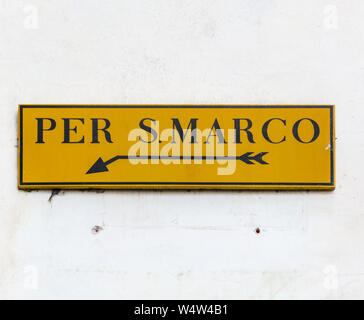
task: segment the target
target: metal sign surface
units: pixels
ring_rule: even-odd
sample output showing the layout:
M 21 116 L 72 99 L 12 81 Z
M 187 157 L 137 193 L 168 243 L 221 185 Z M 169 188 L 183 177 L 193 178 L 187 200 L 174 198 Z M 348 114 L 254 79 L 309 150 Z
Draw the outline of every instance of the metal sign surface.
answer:
M 77 189 L 92 188 L 115 189 L 131 188 L 196 189 L 334 189 L 334 105 L 309 106 L 210 105 L 19 105 L 19 171 L 18 184 L 21 189 L 40 188 L 68 188 Z

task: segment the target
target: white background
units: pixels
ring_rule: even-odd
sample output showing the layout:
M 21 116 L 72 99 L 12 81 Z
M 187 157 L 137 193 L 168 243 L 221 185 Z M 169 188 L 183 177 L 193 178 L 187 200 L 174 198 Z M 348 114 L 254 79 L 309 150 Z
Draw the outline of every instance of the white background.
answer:
M 180 1 L 174 0 L 132 1 L 72 0 L 26 1 L 0 0 L 0 146 L 1 150 L 0 217 L 0 298 L 218 298 L 364 298 L 364 207 L 362 158 L 364 154 L 363 134 L 364 100 L 364 0 L 257 0 L 245 1 L 207 0 Z M 130 103 L 201 104 L 336 104 L 336 159 L 337 187 L 334 192 L 212 191 L 64 191 L 48 202 L 51 191 L 26 192 L 17 190 L 17 104 L 60 103 L 126 104 Z M 90 231 L 95 225 L 104 227 L 97 235 Z M 258 226 L 261 234 L 254 233 Z

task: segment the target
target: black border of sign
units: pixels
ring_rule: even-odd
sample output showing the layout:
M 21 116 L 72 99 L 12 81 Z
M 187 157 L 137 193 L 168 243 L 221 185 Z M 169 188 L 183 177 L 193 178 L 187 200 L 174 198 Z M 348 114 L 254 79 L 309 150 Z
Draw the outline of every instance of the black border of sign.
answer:
M 194 186 L 192 185 L 226 186 L 233 185 L 250 186 L 310 186 L 334 186 L 334 139 L 333 135 L 334 131 L 334 105 L 275 105 L 19 105 L 19 110 L 20 114 L 19 121 L 19 138 L 20 142 L 19 165 L 19 186 L 64 185 L 82 186 L 93 185 L 91 186 L 114 185 L 133 185 L 137 186 L 150 185 L 160 186 L 167 185 Z M 23 182 L 23 108 L 137 108 L 192 108 L 190 109 L 196 108 L 215 109 L 213 108 L 229 109 L 233 108 L 240 109 L 311 109 L 330 109 L 330 183 L 309 183 L 305 182 L 301 183 L 263 182 L 204 182 L 55 182 Z

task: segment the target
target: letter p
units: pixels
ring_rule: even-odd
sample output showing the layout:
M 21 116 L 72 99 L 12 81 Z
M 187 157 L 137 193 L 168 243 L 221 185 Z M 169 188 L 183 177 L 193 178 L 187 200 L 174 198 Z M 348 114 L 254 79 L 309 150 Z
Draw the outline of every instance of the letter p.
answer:
M 36 143 L 44 143 L 43 135 L 44 131 L 49 131 L 54 130 L 56 126 L 56 122 L 54 119 L 48 118 L 36 118 L 37 122 L 37 139 Z M 44 124 L 45 120 L 48 122 L 50 122 L 50 124 L 47 129 L 44 128 Z

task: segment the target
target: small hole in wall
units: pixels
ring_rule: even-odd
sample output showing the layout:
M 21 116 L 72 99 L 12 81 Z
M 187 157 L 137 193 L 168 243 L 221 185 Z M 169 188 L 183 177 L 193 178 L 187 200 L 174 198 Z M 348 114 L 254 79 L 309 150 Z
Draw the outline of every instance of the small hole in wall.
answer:
M 96 235 L 96 234 L 100 233 L 101 230 L 102 232 L 103 228 L 99 226 L 94 226 L 91 231 L 92 233 L 92 234 Z
M 260 228 L 256 228 L 255 231 L 256 234 L 260 234 L 261 231 Z

